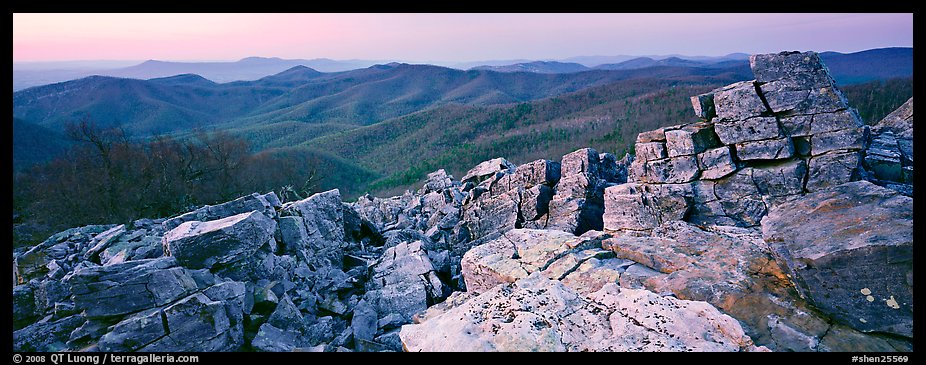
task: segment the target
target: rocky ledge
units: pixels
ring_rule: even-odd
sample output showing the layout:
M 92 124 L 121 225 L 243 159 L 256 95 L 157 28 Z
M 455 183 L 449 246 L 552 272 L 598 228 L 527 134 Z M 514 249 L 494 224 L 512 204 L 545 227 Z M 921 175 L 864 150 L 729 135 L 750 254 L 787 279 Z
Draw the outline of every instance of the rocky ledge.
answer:
M 432 172 L 420 190 L 391 198 L 361 197 L 357 202 L 344 203 L 336 189 L 298 201 L 281 202 L 274 193 L 255 194 L 167 219 L 142 219 L 129 224 L 84 226 L 57 233 L 37 246 L 13 252 L 13 348 L 22 351 L 911 351 L 913 334 L 912 257 L 912 100 L 870 129 L 848 105 L 816 53 L 787 52 L 750 57 L 755 80 L 732 84 L 691 98 L 697 121 L 639 134 L 634 155 L 618 157 L 585 147 L 555 161 L 542 159 L 517 166 L 501 157 L 478 164 L 459 181 L 442 170 Z

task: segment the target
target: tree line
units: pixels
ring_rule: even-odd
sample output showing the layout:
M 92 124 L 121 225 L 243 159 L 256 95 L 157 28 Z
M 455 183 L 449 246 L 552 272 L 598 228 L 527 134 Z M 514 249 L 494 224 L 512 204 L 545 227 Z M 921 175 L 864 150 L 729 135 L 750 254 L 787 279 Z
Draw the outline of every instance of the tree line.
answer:
M 66 125 L 66 136 L 75 142 L 63 155 L 47 163 L 14 173 L 14 247 L 38 243 L 51 234 L 67 228 L 91 224 L 128 223 L 140 218 L 166 217 L 191 210 L 203 205 L 220 203 L 254 192 L 276 191 L 284 199 L 302 199 L 317 190 L 320 179 L 317 161 L 296 158 L 269 151 L 253 152 L 247 140 L 223 131 L 196 131 L 192 137 L 182 139 L 160 136 L 144 139 L 132 139 L 124 130 L 117 128 L 101 128 L 90 121 L 84 120 Z

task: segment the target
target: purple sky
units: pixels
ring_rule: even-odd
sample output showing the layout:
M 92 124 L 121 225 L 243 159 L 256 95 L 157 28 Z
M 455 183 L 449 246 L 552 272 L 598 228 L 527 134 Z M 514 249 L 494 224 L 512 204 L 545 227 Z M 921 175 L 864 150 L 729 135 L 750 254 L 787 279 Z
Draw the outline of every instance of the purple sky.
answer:
M 458 62 L 497 59 L 560 59 L 576 56 L 605 55 L 656 55 L 675 54 L 717 56 L 734 52 L 765 53 L 786 50 L 803 50 L 853 52 L 872 48 L 913 46 L 913 14 L 856 14 L 13 14 L 13 61 L 116 60 L 235 60 L 250 56 L 293 58 L 315 58 Z

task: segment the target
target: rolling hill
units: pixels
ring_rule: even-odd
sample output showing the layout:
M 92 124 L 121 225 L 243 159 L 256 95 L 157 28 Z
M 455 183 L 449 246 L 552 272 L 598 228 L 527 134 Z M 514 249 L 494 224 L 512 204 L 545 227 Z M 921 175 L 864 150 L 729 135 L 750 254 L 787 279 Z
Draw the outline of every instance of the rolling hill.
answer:
M 339 73 L 322 73 L 300 66 L 260 80 L 218 84 L 192 74 L 148 80 L 142 80 L 95 76 L 67 82 L 22 90 L 13 94 L 14 117 L 55 130 L 60 130 L 66 122 L 88 118 L 102 126 L 119 126 L 136 135 L 162 134 L 213 126 L 225 128 L 237 126 L 294 121 L 309 123 L 332 123 L 361 126 L 450 103 L 489 105 L 536 100 L 622 80 L 650 77 L 700 77 L 718 73 L 712 69 L 657 67 L 645 69 L 616 71 L 598 70 L 568 74 L 504 73 L 489 71 L 464 71 L 428 65 L 388 64 Z M 729 69 L 742 74 L 749 73 L 745 66 Z

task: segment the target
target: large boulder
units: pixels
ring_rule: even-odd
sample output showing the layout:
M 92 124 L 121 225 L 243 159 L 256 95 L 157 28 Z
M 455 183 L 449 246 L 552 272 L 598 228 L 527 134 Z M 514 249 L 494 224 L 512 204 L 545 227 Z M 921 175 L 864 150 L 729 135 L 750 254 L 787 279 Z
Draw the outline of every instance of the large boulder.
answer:
M 316 264 L 321 264 L 321 260 L 327 260 L 336 266 L 340 266 L 343 259 L 343 247 L 345 239 L 344 208 L 339 190 L 334 189 L 324 192 L 315 194 L 303 200 L 283 204 L 281 215 L 299 217 L 304 228 L 304 234 L 294 242 L 286 242 L 287 248 L 299 253 L 304 257 L 311 260 Z M 291 223 L 299 224 L 298 219 Z M 289 227 L 295 229 L 301 228 Z
M 164 235 L 162 239 L 165 253 L 176 258 L 182 265 L 192 268 L 212 268 L 215 264 L 223 265 L 246 258 L 254 253 L 263 245 L 272 239 L 277 223 L 258 211 L 252 211 L 209 222 L 189 221 L 181 224 Z
M 509 171 L 513 171 L 515 169 L 515 165 L 503 158 L 499 157 L 494 159 L 488 160 L 481 163 L 471 169 L 461 178 L 461 182 L 465 184 L 471 182 L 475 184 L 478 184 L 487 179 L 494 177 L 497 173 Z
M 50 315 L 28 326 L 13 332 L 12 337 L 14 351 L 29 352 L 59 352 L 68 350 L 67 343 L 70 334 L 83 323 L 85 322 L 85 317 L 79 314 L 59 319 L 55 319 Z
M 280 207 L 280 200 L 273 191 L 263 195 L 257 193 L 253 193 L 228 202 L 212 206 L 208 205 L 203 207 L 176 217 L 168 219 L 161 223 L 164 231 L 170 231 L 185 222 L 194 221 L 209 221 L 216 220 L 247 212 L 258 211 L 270 218 L 276 217 L 276 209 Z
M 763 236 L 770 245 L 779 263 L 786 267 L 799 292 L 817 307 L 842 323 L 865 332 L 885 332 L 909 337 L 913 336 L 913 199 L 866 181 L 859 181 L 835 186 L 774 207 L 762 221 Z
M 461 261 L 462 273 L 466 283 L 467 291 L 478 293 L 484 292 L 502 283 L 510 283 L 526 277 L 534 272 L 545 269 L 571 251 L 600 247 L 600 237 L 577 237 L 570 233 L 552 230 L 516 229 L 505 233 L 499 238 L 473 248 L 464 255 Z M 578 266 L 582 262 L 576 262 L 574 266 Z
M 105 266 L 89 267 L 77 270 L 64 280 L 70 287 L 74 303 L 88 318 L 104 317 L 129 314 L 147 309 L 166 305 L 195 291 L 197 286 L 191 271 L 179 266 L 175 257 L 165 257 L 163 258 L 131 261 L 124 263 Z
M 622 289 L 611 283 L 586 297 L 560 283 L 538 273 L 511 283 L 499 285 L 444 312 L 429 318 L 422 323 L 403 326 L 400 335 L 404 349 L 411 352 L 428 351 L 739 351 L 756 349 L 736 320 L 721 313 L 710 304 L 660 296 L 646 290 Z
M 810 351 L 823 350 L 818 344 L 826 342 L 838 342 L 842 339 L 853 338 L 859 350 L 873 351 L 886 345 L 884 338 L 862 334 L 854 330 L 830 331 L 832 320 L 797 295 L 788 277 L 788 272 L 780 267 L 757 229 L 725 226 L 697 226 L 680 220 L 663 224 L 645 235 L 619 235 L 603 241 L 602 245 L 612 250 L 618 258 L 628 259 L 638 263 L 628 267 L 620 276 L 621 287 L 642 288 L 658 293 L 670 293 L 681 299 L 707 301 L 741 322 L 745 331 L 756 343 L 777 351 Z M 809 348 L 795 346 L 809 341 L 814 345 Z

